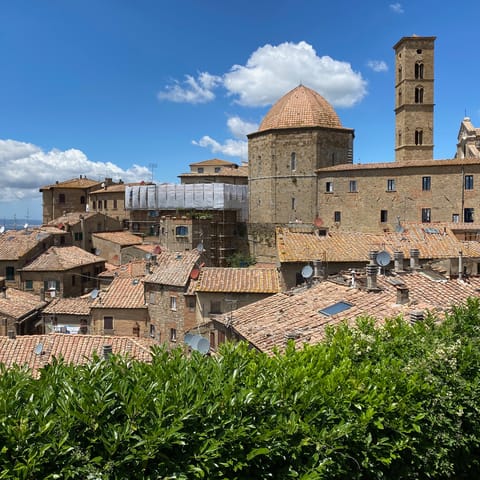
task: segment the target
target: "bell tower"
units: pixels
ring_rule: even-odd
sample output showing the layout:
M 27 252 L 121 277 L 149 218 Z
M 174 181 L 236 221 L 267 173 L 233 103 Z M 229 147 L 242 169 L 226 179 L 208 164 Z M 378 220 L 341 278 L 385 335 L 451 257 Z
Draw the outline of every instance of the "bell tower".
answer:
M 395 120 L 395 158 L 396 162 L 432 160 L 434 147 L 433 138 L 434 88 L 434 42 L 437 37 L 423 37 L 415 36 L 409 37 L 404 37 L 393 47 L 395 51 Z

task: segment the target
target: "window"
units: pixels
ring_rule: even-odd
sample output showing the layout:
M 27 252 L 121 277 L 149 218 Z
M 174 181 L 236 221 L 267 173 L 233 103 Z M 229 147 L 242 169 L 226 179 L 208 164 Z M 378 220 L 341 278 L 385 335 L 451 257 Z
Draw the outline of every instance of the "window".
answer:
M 104 317 L 103 318 L 103 326 L 104 330 L 113 330 L 113 317 L 111 316 L 106 316 Z
M 297 198 L 293 197 L 291 199 L 291 209 L 294 210 L 296 209 L 296 199 Z
M 332 193 L 333 191 L 333 182 L 328 182 L 330 181 L 326 182 L 326 190 L 324 190 L 328 193 Z
M 465 180 L 464 182 L 465 186 L 465 190 L 473 190 L 474 186 L 474 184 L 473 175 L 465 175 Z
M 204 168 L 202 167 L 198 167 L 197 169 L 197 173 L 204 173 Z
M 291 170 L 294 171 L 296 170 L 296 153 L 294 152 L 291 153 L 290 166 Z
M 195 301 L 195 297 L 187 297 L 186 299 L 187 307 L 191 313 L 192 312 L 195 311 L 196 302 Z
M 74 239 L 75 241 L 79 241 L 83 240 L 83 232 L 74 232 Z
M 452 214 L 452 222 L 455 223 L 459 223 L 459 214 Z
M 334 214 L 334 222 L 340 222 L 341 220 L 341 212 L 339 211 L 335 211 Z
M 107 210 L 107 200 L 104 200 L 104 209 Z
M 469 223 L 475 222 L 474 221 L 474 209 L 472 208 L 465 208 L 464 211 L 464 222 Z
M 149 302 L 147 303 L 151 304 L 155 304 L 155 293 L 153 292 L 149 292 Z
M 96 201 L 93 201 L 92 204 L 92 209 L 95 210 L 96 208 Z
M 415 64 L 415 79 L 423 79 L 424 77 L 424 64 L 420 62 L 419 62 Z
M 388 179 L 387 182 L 387 191 L 391 192 L 395 191 L 395 179 Z
M 177 333 L 175 328 L 171 328 L 170 331 L 170 341 L 175 342 L 177 339 Z
M 342 312 L 349 309 L 354 305 L 352 304 L 344 301 L 340 301 L 323 309 L 319 310 L 319 313 L 324 315 L 327 316 L 332 316 Z
M 416 87 L 415 90 L 415 103 L 419 104 L 423 103 L 424 90 L 423 87 Z
M 98 210 L 102 210 L 102 202 L 100 199 L 98 202 Z
M 398 80 L 399 82 L 402 81 L 402 69 L 401 65 L 398 69 Z
M 81 196 L 80 199 L 80 204 L 85 204 L 85 196 Z
M 426 176 L 422 177 L 422 190 L 425 191 L 429 191 L 431 188 L 431 177 L 429 176 Z
M 415 133 L 415 145 L 422 145 L 423 143 L 423 131 L 421 130 L 416 130 Z
M 215 173 L 220 173 L 221 169 L 221 167 L 215 167 L 214 170 Z
M 177 301 L 176 303 L 177 298 L 172 296 L 170 298 L 170 309 L 174 311 L 176 311 L 177 307 Z
M 186 226 L 177 226 L 175 230 L 176 237 L 177 236 L 179 236 L 183 237 L 188 236 L 188 227 Z
M 381 210 L 380 215 L 380 222 L 383 223 L 387 222 L 388 218 L 388 211 L 386 210 Z
M 33 281 L 31 280 L 26 280 L 25 283 L 25 290 L 33 290 Z
M 65 198 L 65 194 L 61 193 L 60 195 L 59 193 L 58 201 L 60 204 L 64 204 L 66 200 Z
M 353 193 L 358 192 L 357 185 L 357 181 L 355 180 L 350 180 L 349 185 L 349 192 Z
M 118 201 L 119 200 L 115 199 L 113 201 L 113 209 L 117 209 L 118 207 Z
M 55 280 L 47 280 L 49 281 L 44 281 L 44 287 L 45 291 L 59 291 L 60 289 L 60 282 Z
M 213 314 L 220 314 L 222 313 L 221 308 L 221 302 L 219 301 L 211 301 L 210 308 L 210 313 Z
M 80 327 L 79 332 L 82 334 L 87 334 L 88 332 L 88 324 L 86 319 L 81 319 L 80 322 Z
M 153 338 L 155 337 L 155 325 L 151 324 L 150 325 L 150 337 Z
M 423 223 L 427 223 L 431 222 L 431 209 L 429 208 L 422 208 L 421 219 L 421 220 Z
M 9 281 L 13 281 L 15 278 L 15 268 L 11 266 L 7 266 L 6 269 L 6 280 Z

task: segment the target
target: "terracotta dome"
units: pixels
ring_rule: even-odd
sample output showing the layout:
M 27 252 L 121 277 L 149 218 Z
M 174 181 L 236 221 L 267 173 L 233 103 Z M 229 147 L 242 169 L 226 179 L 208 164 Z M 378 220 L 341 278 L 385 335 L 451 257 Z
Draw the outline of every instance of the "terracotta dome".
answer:
M 340 120 L 332 106 L 319 94 L 313 90 L 302 85 L 300 85 L 286 94 L 275 103 L 263 119 L 258 131 L 263 131 L 273 129 L 295 128 L 302 127 L 318 127 L 343 128 L 341 124 Z

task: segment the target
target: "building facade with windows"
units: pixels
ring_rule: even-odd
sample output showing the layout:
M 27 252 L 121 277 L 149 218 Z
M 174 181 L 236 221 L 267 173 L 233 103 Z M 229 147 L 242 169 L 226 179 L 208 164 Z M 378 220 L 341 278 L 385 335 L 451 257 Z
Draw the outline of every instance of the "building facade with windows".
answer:
M 332 230 L 374 232 L 399 230 L 404 222 L 422 222 L 426 224 L 439 222 L 470 223 L 476 222 L 476 210 L 480 201 L 480 134 L 468 117 L 463 119 L 458 136 L 455 159 L 433 160 L 434 134 L 434 37 L 404 37 L 393 47 L 395 52 L 395 161 L 382 163 L 352 164 L 353 131 L 342 126 L 332 107 L 317 93 L 301 85 L 284 96 L 268 112 L 258 131 L 249 135 L 249 218 L 248 233 L 250 253 L 261 261 L 276 261 L 274 226 L 309 225 L 323 231 Z

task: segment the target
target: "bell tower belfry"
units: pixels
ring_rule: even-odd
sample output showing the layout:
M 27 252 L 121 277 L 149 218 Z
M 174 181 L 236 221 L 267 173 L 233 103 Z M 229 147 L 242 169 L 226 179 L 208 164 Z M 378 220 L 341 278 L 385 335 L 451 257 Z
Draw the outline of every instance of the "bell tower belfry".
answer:
M 433 160 L 433 136 L 434 90 L 434 42 L 437 37 L 427 37 L 413 36 L 411 37 L 404 37 L 394 45 L 395 55 L 395 158 L 396 162 L 411 161 Z

